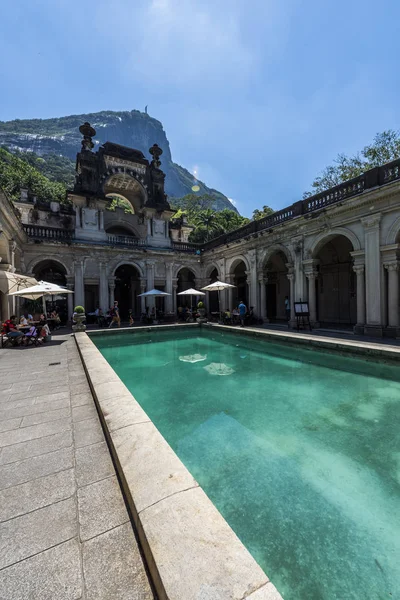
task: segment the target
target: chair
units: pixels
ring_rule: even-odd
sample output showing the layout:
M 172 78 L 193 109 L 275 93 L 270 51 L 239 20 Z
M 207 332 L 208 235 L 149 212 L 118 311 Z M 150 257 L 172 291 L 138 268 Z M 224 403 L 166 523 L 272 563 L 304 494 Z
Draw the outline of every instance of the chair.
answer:
M 8 346 L 12 341 L 6 334 L 2 333 L 0 333 L 1 343 L 1 348 L 4 348 Z
M 31 344 L 35 346 L 39 345 L 40 339 L 40 329 L 36 327 L 35 326 L 34 331 L 26 333 L 24 338 L 27 342 L 27 346 Z

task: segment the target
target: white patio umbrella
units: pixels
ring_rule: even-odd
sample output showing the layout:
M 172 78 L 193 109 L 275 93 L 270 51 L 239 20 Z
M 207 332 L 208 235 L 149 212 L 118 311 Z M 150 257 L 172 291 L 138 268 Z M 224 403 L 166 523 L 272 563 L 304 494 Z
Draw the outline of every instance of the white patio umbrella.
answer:
M 218 301 L 220 316 L 220 320 L 221 318 L 220 301 L 220 296 L 219 291 L 223 290 L 236 287 L 237 286 L 228 283 L 219 281 L 217 279 L 217 281 L 206 286 L 202 288 L 202 290 L 209 291 L 217 291 L 218 293 Z
M 138 295 L 138 297 L 160 297 L 169 296 L 172 295 L 168 293 L 160 290 L 154 289 L 148 291 Z M 155 308 L 155 317 L 156 315 L 156 306 Z
M 190 296 L 191 298 L 191 310 L 192 308 L 192 297 L 195 296 L 205 296 L 205 293 L 201 291 L 191 288 L 188 289 L 183 291 L 177 294 L 177 295 L 182 296 Z
M 11 296 L 18 296 L 33 300 L 37 299 L 42 298 L 43 302 L 43 309 L 45 315 L 46 313 L 45 296 L 51 296 L 69 294 L 73 293 L 73 291 L 58 285 L 43 281 L 39 281 L 37 285 L 16 291 L 9 294 Z

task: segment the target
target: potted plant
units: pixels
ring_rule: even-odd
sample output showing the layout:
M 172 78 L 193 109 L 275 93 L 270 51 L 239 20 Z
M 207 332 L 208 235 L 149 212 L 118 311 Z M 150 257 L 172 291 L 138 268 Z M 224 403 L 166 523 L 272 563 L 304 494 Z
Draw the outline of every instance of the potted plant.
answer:
M 85 318 L 86 320 L 86 316 L 84 307 L 80 306 L 76 306 L 74 310 L 73 316 L 73 320 L 74 324 L 72 326 L 73 331 L 84 331 L 86 330 L 86 326 L 84 323 Z
M 197 310 L 198 316 L 196 320 L 198 323 L 205 322 L 207 321 L 205 314 L 206 314 L 204 303 L 201 301 L 199 301 L 197 305 Z

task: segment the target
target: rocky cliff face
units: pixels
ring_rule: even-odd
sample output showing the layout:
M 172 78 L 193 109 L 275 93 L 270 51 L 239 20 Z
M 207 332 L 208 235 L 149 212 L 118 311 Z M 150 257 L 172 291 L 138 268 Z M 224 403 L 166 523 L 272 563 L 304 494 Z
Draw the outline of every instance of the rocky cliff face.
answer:
M 95 127 L 97 134 L 94 140 L 97 146 L 109 141 L 141 150 L 149 158 L 148 150 L 155 142 L 163 149 L 162 162 L 162 168 L 166 174 L 166 192 L 171 197 L 181 197 L 192 192 L 193 176 L 189 171 L 173 162 L 169 143 L 161 122 L 140 111 L 134 110 L 121 112 L 107 111 L 49 119 L 16 120 L 5 122 L 0 122 L 0 144 L 5 146 L 12 150 L 32 151 L 40 156 L 51 154 L 61 155 L 75 160 L 76 154 L 80 149 L 81 137 L 78 127 L 87 120 Z M 196 181 L 200 188 L 199 194 L 209 193 L 215 197 L 215 209 L 220 210 L 226 208 L 236 210 L 225 195 L 215 190 L 208 188 L 204 183 Z

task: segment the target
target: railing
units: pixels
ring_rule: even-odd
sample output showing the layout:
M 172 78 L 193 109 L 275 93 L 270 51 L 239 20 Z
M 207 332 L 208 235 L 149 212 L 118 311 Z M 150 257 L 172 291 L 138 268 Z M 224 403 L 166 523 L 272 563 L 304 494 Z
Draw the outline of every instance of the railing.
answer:
M 359 176 L 323 192 L 297 202 L 292 205 L 263 218 L 252 222 L 238 229 L 213 239 L 201 246 L 203 252 L 252 236 L 256 237 L 259 232 L 267 230 L 296 217 L 316 211 L 360 194 L 369 189 L 390 183 L 400 179 L 400 158 L 383 166 L 374 168 Z
M 184 242 L 172 241 L 172 249 L 181 252 L 191 253 L 195 253 L 200 250 L 201 246 L 200 245 L 196 243 Z
M 128 236 L 112 234 L 107 234 L 108 244 L 115 246 L 136 247 L 141 246 L 145 246 L 146 244 L 145 240 L 138 239 L 132 236 Z
M 45 227 L 36 225 L 28 225 L 24 224 L 23 226 L 26 233 L 29 237 L 36 239 L 42 239 L 60 241 L 66 242 L 70 242 L 74 239 L 75 235 L 75 231 L 49 227 Z

